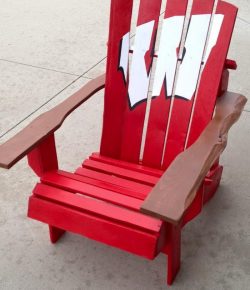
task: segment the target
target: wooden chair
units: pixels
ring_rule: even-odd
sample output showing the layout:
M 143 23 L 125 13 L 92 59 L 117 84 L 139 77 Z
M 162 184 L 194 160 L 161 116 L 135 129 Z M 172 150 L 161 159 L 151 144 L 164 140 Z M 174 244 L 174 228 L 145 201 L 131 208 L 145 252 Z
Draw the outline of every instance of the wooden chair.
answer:
M 236 62 L 226 59 L 237 12 L 237 7 L 222 1 L 206 0 L 193 0 L 191 11 L 187 9 L 188 0 L 168 0 L 165 8 L 166 1 L 158 0 L 141 0 L 134 39 L 130 33 L 133 0 L 111 0 L 111 11 L 106 74 L 92 80 L 80 90 L 53 109 L 43 114 L 10 140 L 0 146 L 0 166 L 8 169 L 26 155 L 30 166 L 40 179 L 29 199 L 28 216 L 49 225 L 50 238 L 54 244 L 67 230 L 152 260 L 161 252 L 168 256 L 168 284 L 172 283 L 180 267 L 181 230 L 184 225 L 200 213 L 204 204 L 211 199 L 219 185 L 223 168 L 219 163 L 219 157 L 226 146 L 228 130 L 239 117 L 247 99 L 241 95 L 227 91 L 229 73 L 227 69 L 236 69 Z M 100 152 L 91 154 L 74 173 L 59 171 L 54 136 L 54 132 L 60 127 L 67 116 L 94 94 L 105 87 L 104 102 L 103 128 Z M 159 14 L 163 17 L 160 27 Z M 159 43 L 158 52 L 155 44 Z

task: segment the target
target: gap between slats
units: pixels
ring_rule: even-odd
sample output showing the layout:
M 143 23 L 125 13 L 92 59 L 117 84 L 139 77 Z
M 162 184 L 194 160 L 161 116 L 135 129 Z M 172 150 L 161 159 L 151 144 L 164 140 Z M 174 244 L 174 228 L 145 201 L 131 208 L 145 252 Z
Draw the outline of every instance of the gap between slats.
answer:
M 198 49 L 196 52 L 198 56 L 194 58 L 193 64 L 196 66 L 193 72 L 188 68 L 188 73 L 193 74 L 189 81 L 190 81 L 193 87 L 189 87 L 194 91 L 189 90 L 188 86 L 184 86 L 187 91 L 190 95 L 185 102 L 176 99 L 179 94 L 185 96 L 185 92 L 181 89 L 179 79 L 183 86 L 185 83 L 184 78 L 188 78 L 188 74 L 184 76 L 183 72 L 185 72 L 185 64 L 181 64 L 178 72 L 178 76 L 176 86 L 176 91 L 172 100 L 172 110 L 169 116 L 169 125 L 165 143 L 166 145 L 165 150 L 163 153 L 162 166 L 168 167 L 178 154 L 184 150 L 186 138 L 190 121 L 191 112 L 194 104 L 195 96 L 197 92 L 197 85 L 200 77 L 203 57 L 207 43 L 209 39 L 209 29 L 211 25 L 211 21 L 214 10 L 215 0 L 207 0 L 202 3 L 198 0 L 194 0 L 192 6 L 190 24 L 188 28 L 187 37 L 185 41 L 185 46 L 187 50 L 187 53 L 191 53 L 188 58 L 184 58 L 184 63 L 189 60 L 192 53 L 192 48 L 195 52 L 194 43 L 196 40 Z M 199 28 L 193 25 L 198 25 L 197 18 L 203 16 Z M 193 34 L 196 30 L 197 34 Z
M 173 106 L 174 106 L 175 95 L 176 85 L 177 84 L 180 67 L 181 62 L 180 59 L 183 53 L 185 45 L 185 41 L 188 33 L 188 25 L 191 19 L 191 11 L 193 7 L 193 0 L 189 0 L 188 4 L 188 8 L 186 12 L 183 30 L 182 32 L 180 48 L 179 55 L 176 67 L 174 80 L 173 89 L 171 95 L 170 107 L 169 112 L 166 130 L 165 134 L 164 143 L 162 154 L 161 166 L 163 166 L 164 157 L 166 153 L 166 146 L 168 139 L 168 135 L 171 122 Z M 204 59 L 205 57 L 210 35 L 214 17 L 216 10 L 218 0 L 214 0 L 213 7 L 210 19 L 209 20 L 208 30 L 206 35 L 206 39 L 204 49 L 202 55 L 202 59 L 199 70 L 198 79 L 196 84 L 196 88 L 195 93 L 193 98 L 193 102 L 192 106 L 186 134 L 186 137 L 184 141 L 184 149 L 186 148 L 190 132 L 191 125 L 196 103 L 197 93 L 204 66 Z M 148 97 L 147 102 L 147 106 L 144 124 L 143 131 L 142 141 L 140 155 L 140 160 L 142 159 L 144 151 L 145 143 L 145 137 L 147 133 L 148 123 L 148 117 L 151 105 L 151 97 Z
M 122 168 L 118 168 L 118 167 L 112 165 L 106 164 L 91 160 L 85 160 L 83 163 L 83 167 L 93 170 L 120 177 L 125 179 L 130 180 L 141 183 L 146 185 L 153 186 L 158 182 L 159 178 L 149 175 Z
M 98 187 L 94 185 L 82 182 L 80 176 L 77 180 L 77 175 L 75 179 L 70 176 L 66 176 L 62 174 L 64 173 L 59 174 L 52 172 L 45 175 L 41 180 L 44 184 L 52 186 L 58 189 L 65 190 L 74 194 L 78 193 L 82 195 L 82 196 L 86 195 L 87 196 L 95 199 L 104 201 L 133 210 L 138 211 L 142 202 L 142 200 L 129 196 L 121 194 L 111 190 Z
M 115 159 L 100 155 L 99 153 L 92 153 L 92 155 L 90 155 L 89 159 L 103 163 L 104 163 L 117 166 L 117 167 L 131 170 L 142 173 L 150 175 L 157 177 L 161 177 L 164 171 L 153 168 L 152 168 L 145 166 L 124 161 Z
M 198 79 L 196 91 L 193 104 L 189 122 L 188 129 L 185 142 L 184 151 L 187 147 L 187 146 L 189 139 L 190 131 L 193 119 L 193 116 L 195 108 L 197 96 L 199 89 L 200 82 L 204 67 L 205 66 L 204 61 L 208 46 L 209 39 L 211 34 L 211 30 L 213 26 L 214 18 L 218 4 L 218 1 L 220 0 L 215 0 L 213 10 L 210 21 L 209 26 L 208 32 L 205 45 L 204 51 L 203 53 L 201 65 Z
M 163 165 L 164 158 L 166 147 L 169 129 L 172 113 L 175 97 L 176 83 L 177 85 L 178 76 L 181 62 L 179 59 L 181 59 L 184 51 L 185 43 L 187 37 L 188 31 L 189 26 L 191 18 L 191 13 L 193 2 L 193 0 L 189 0 L 188 2 L 187 9 L 184 21 L 183 29 L 181 38 L 179 56 L 178 54 L 178 59 L 176 67 L 175 74 L 174 78 L 173 89 L 171 93 L 170 107 L 169 112 L 165 136 L 163 149 L 162 153 L 161 166 Z
M 153 106 L 151 110 L 151 103 L 152 97 L 148 98 L 147 109 L 147 115 L 145 119 L 143 134 L 143 140 L 141 146 L 140 156 L 141 160 L 147 164 L 153 162 L 148 162 L 149 156 L 149 151 L 151 151 L 149 143 L 155 143 L 154 138 L 157 138 L 154 136 L 152 136 L 152 128 L 149 131 L 149 124 L 156 123 L 155 118 L 151 115 L 157 114 L 153 108 Z M 165 20 L 172 16 L 169 15 L 175 16 L 174 10 L 174 6 L 177 5 L 178 9 L 183 11 L 183 17 L 188 18 L 188 8 L 187 10 L 188 1 L 181 1 L 178 3 L 174 3 L 176 2 L 169 0 L 171 1 L 167 1 L 165 14 L 161 23 L 163 24 Z M 162 155 L 163 148 L 154 149 L 158 150 L 157 156 L 158 154 L 157 160 L 160 160 L 152 163 L 155 163 L 151 165 L 155 166 L 160 167 Z M 182 26 L 181 44 L 180 48 L 179 55 L 182 55 L 184 45 L 183 44 L 183 40 L 185 37 L 184 22 Z M 164 35 L 163 32 L 159 33 L 157 39 L 161 46 L 162 39 Z M 176 74 L 178 61 L 177 60 L 174 72 L 175 78 L 176 81 Z M 164 135 L 160 139 L 159 143 L 162 143 L 162 147 L 164 144 Z M 157 98 L 163 99 L 163 93 L 162 88 L 160 94 Z M 158 68 L 159 61 L 159 57 L 155 62 Z M 146 158 L 144 154 L 145 150 L 145 145 L 147 148 Z M 167 120 L 167 114 L 161 117 Z M 164 78 L 162 86 L 165 86 L 165 78 Z M 176 12 L 176 15 L 179 15 L 179 12 Z M 189 2 L 193 2 L 191 1 L 189 0 Z M 150 131 L 151 133 L 147 133 Z M 165 105 L 168 106 L 168 104 Z
M 152 97 L 152 91 L 151 89 L 153 84 L 154 78 L 154 74 L 157 60 L 155 58 L 157 50 L 158 51 L 161 32 L 161 27 L 163 22 L 165 10 L 167 4 L 167 0 L 163 0 L 161 6 L 159 18 L 158 29 L 156 37 L 155 49 L 154 56 L 152 60 L 152 71 L 150 77 L 149 87 L 147 99 L 146 103 L 146 107 L 143 127 L 141 144 L 139 157 L 140 163 L 143 159 L 143 155 L 145 146 L 147 129 L 149 120 L 149 116 L 150 112 Z
M 76 170 L 75 174 L 67 173 L 60 171 L 58 173 L 69 177 L 95 186 L 114 191 L 118 193 L 136 198 L 142 200 L 144 200 L 149 193 L 152 189 L 152 187 L 114 176 L 80 167 Z
M 190 100 L 192 101 L 190 114 L 188 118 L 187 128 L 186 130 L 185 137 L 182 150 L 185 150 L 188 140 L 191 126 L 192 118 L 195 108 L 197 95 L 204 65 L 203 64 L 205 56 L 211 30 L 212 24 L 212 23 L 216 9 L 217 1 L 213 0 L 211 0 L 212 4 L 208 26 L 208 29 L 206 33 L 205 41 L 200 64 L 198 76 L 196 84 L 195 92 L 193 98 Z M 161 166 L 166 165 L 166 160 L 168 160 L 167 165 L 171 159 L 169 159 L 168 154 L 167 144 L 169 137 L 170 139 L 169 132 L 170 126 L 174 126 L 171 122 L 173 115 L 173 109 L 175 98 L 175 91 L 172 95 L 170 112 L 169 113 L 168 122 L 165 139 L 164 144 L 164 148 L 163 152 Z M 180 63 L 179 63 L 175 85 L 175 90 L 178 79 L 178 76 L 180 68 Z M 199 5 L 193 1 L 191 13 L 192 13 L 194 5 Z M 189 31 L 187 30 L 186 36 L 188 35 Z M 183 44 L 185 48 L 185 43 L 183 43 Z M 170 158 L 174 158 L 174 156 L 172 157 Z M 173 128 L 170 129 L 173 130 Z M 190 20 L 191 22 L 191 17 Z

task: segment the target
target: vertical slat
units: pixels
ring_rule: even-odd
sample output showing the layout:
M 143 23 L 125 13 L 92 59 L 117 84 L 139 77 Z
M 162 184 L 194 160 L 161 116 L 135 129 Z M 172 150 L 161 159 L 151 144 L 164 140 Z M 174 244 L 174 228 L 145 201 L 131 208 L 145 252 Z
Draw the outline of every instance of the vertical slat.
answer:
M 218 90 L 225 59 L 233 27 L 237 9 L 232 5 L 220 1 L 216 13 L 224 17 L 223 28 L 220 33 L 219 38 L 220 45 L 213 47 L 202 72 L 199 89 L 187 100 L 186 92 L 178 87 L 179 73 L 174 76 L 178 79 L 173 87 L 169 86 L 169 81 L 163 80 L 160 93 L 153 95 L 149 118 L 148 127 L 142 163 L 154 167 L 167 167 L 179 152 L 183 150 L 185 146 L 189 146 L 199 135 L 211 117 Z M 129 35 L 133 1 L 112 0 L 107 70 L 105 98 L 103 133 L 101 145 L 101 154 L 110 157 L 135 162 L 139 161 L 141 143 L 146 106 L 146 98 L 139 104 L 131 102 L 129 85 L 128 66 Z M 147 24 L 153 20 L 161 1 L 151 1 L 141 0 L 138 21 L 137 25 Z M 188 0 L 168 0 L 166 9 L 165 18 L 169 19 L 178 16 L 184 18 L 187 8 Z M 213 8 L 214 0 L 195 1 L 192 10 L 192 15 L 205 14 L 210 14 Z M 158 20 L 158 15 L 155 19 L 150 45 L 145 54 L 145 67 L 149 73 L 152 62 L 152 55 L 154 44 L 154 35 L 156 35 Z M 180 69 L 190 53 L 190 46 L 187 45 L 186 54 L 177 53 L 180 46 L 176 46 L 176 55 L 182 56 Z M 182 81 L 188 88 L 188 84 L 182 76 Z M 196 43 L 195 38 L 193 42 L 196 50 Z M 169 98 L 176 93 L 175 98 Z M 146 32 L 145 37 L 149 37 Z
M 141 0 L 139 9 L 136 33 L 135 38 L 135 49 L 132 57 L 132 61 L 130 73 L 129 98 L 138 97 L 139 92 L 147 98 L 151 67 L 153 61 L 154 49 L 159 19 L 162 0 Z M 130 102 L 126 107 L 123 117 L 124 119 L 122 131 L 122 136 L 121 159 L 132 162 L 139 162 L 141 143 L 146 107 L 146 98 L 142 101 L 135 104 Z M 136 49 L 140 46 L 141 38 L 140 40 L 139 29 L 145 24 L 150 26 L 148 27 L 152 29 L 152 37 L 149 35 L 147 36 L 151 38 L 149 48 L 146 52 L 144 58 L 141 58 L 141 61 L 145 62 L 144 77 L 146 77 L 142 86 L 138 86 L 140 92 L 136 91 L 136 87 L 138 83 L 137 79 L 141 79 L 143 77 L 142 73 L 138 73 L 138 69 L 136 61 L 138 57 Z M 146 34 L 143 38 L 147 37 Z
M 170 105 L 170 98 L 166 99 L 167 95 L 171 95 L 172 92 L 166 92 L 166 80 L 162 79 L 162 86 L 160 95 L 152 100 L 149 118 L 146 138 L 144 151 L 143 158 L 143 164 L 150 166 L 157 167 L 161 166 L 162 155 L 164 144 L 166 130 L 167 124 L 167 119 L 169 111 Z M 172 0 L 168 0 L 167 3 L 165 15 L 164 17 L 165 19 L 176 16 L 182 16 L 186 15 L 188 0 L 178 0 L 180 1 Z M 183 31 L 184 24 L 184 20 L 181 28 Z M 160 54 L 157 61 L 160 61 Z M 165 40 L 161 39 L 161 42 Z M 165 41 L 168 41 L 167 38 Z M 174 69 L 176 69 L 176 65 Z M 171 35 L 168 36 L 171 37 Z M 177 57 L 176 60 L 177 63 Z
M 195 141 L 204 129 L 208 123 L 212 116 L 217 94 L 220 86 L 221 76 L 223 72 L 225 62 L 237 14 L 237 8 L 231 4 L 221 1 L 219 1 L 216 12 L 216 14 L 221 14 L 225 16 L 223 22 L 218 39 L 217 45 L 213 49 L 210 54 L 208 62 L 203 71 L 201 81 L 198 89 L 196 105 L 192 119 L 189 138 L 187 144 L 188 147 Z
M 104 155 L 119 159 L 120 155 L 122 126 L 123 119 L 122 117 L 127 105 L 127 85 L 125 77 L 127 75 L 127 71 L 121 70 L 121 64 L 123 64 L 123 68 L 126 68 L 126 62 L 129 62 L 124 51 L 124 56 L 120 63 L 122 39 L 124 42 L 124 47 L 129 49 L 129 36 L 133 4 L 133 0 L 112 0 L 111 2 L 110 25 L 108 45 L 107 70 L 106 78 L 104 107 L 103 126 L 102 138 L 100 151 L 102 155 Z
M 202 63 L 202 58 L 205 50 L 214 4 L 215 0 L 205 0 L 207 1 L 194 0 L 191 15 L 191 19 L 185 45 L 187 51 L 180 69 L 176 86 L 173 108 L 169 120 L 169 130 L 166 139 L 166 146 L 163 161 L 163 168 L 167 168 L 177 155 L 184 150 L 185 142 L 189 124 L 190 118 L 195 97 L 195 88 L 191 96 L 183 95 L 188 93 L 188 85 L 193 79 L 196 85 L 199 78 L 199 73 Z M 190 64 L 188 68 L 189 74 L 185 73 L 185 61 L 192 51 L 193 49 L 196 53 L 193 57 L 197 59 L 197 63 L 194 63 L 194 67 L 190 70 Z M 201 19 L 196 23 L 198 14 Z M 184 99 L 186 98 L 190 97 L 192 99 Z M 192 41 L 196 42 L 192 45 Z M 200 26 L 197 27 L 198 22 Z M 185 90 L 182 89 L 183 86 Z M 188 78 L 188 81 L 185 79 Z

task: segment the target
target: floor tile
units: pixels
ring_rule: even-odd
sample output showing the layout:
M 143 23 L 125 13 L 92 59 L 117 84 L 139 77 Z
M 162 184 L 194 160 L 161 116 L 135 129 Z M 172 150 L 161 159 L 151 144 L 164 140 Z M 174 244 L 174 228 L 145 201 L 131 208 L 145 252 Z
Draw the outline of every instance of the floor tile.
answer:
M 15 64 L 0 61 L 0 68 L 1 72 L 0 77 L 0 93 L 1 97 L 0 100 L 0 135 L 1 135 L 44 103 L 50 99 L 62 89 L 76 79 L 75 76 L 43 70 Z
M 16 1 L 18 0 L 8 0 L 1 5 L 0 16 L 0 25 L 1 29 L 0 40 L 1 45 L 0 58 L 57 70 L 77 74 L 82 74 L 94 64 L 106 55 L 106 45 L 108 32 L 109 14 L 109 1 L 98 1 L 74 0 L 70 1 L 62 0 L 44 0 L 39 2 L 30 0 Z

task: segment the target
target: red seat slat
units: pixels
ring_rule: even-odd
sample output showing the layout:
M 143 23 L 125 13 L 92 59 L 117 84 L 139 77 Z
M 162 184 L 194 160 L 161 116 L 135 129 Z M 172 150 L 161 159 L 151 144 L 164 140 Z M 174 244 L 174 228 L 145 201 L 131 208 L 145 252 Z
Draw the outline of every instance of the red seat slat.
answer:
M 56 203 L 64 204 L 65 206 L 73 208 L 83 212 L 88 212 L 96 216 L 101 216 L 105 218 L 110 219 L 122 223 L 128 224 L 133 227 L 137 227 L 143 229 L 147 231 L 155 232 L 159 232 L 161 227 L 162 223 L 161 221 L 133 211 L 123 208 L 98 200 L 83 196 L 79 196 L 67 191 L 50 186 L 42 184 L 37 184 L 33 191 L 34 195 L 43 198 L 53 201 Z
M 92 153 L 89 159 L 105 163 L 119 167 L 127 169 L 134 170 L 134 171 L 150 175 L 157 177 L 161 177 L 164 171 L 137 164 L 120 160 L 115 159 L 100 155 L 99 153 Z
M 120 194 L 110 190 L 103 189 L 93 185 L 84 183 L 80 181 L 60 175 L 55 172 L 51 172 L 44 175 L 41 179 L 43 183 L 75 193 L 78 193 L 109 202 L 121 206 L 135 210 L 139 210 L 142 200 L 137 199 L 132 197 Z
M 107 174 L 101 172 L 97 172 L 86 168 L 79 167 L 75 172 L 75 174 L 67 173 L 62 173 L 60 170 L 60 173 L 71 178 L 90 184 L 103 188 L 117 192 L 143 200 L 144 200 L 150 191 L 151 191 L 152 187 L 132 181 L 115 176 Z
M 85 160 L 83 163 L 83 167 L 92 169 L 98 171 L 121 177 L 126 179 L 131 180 L 152 186 L 156 184 L 159 179 L 159 178 L 127 169 L 121 168 L 119 168 L 115 166 L 94 161 L 95 160 Z

